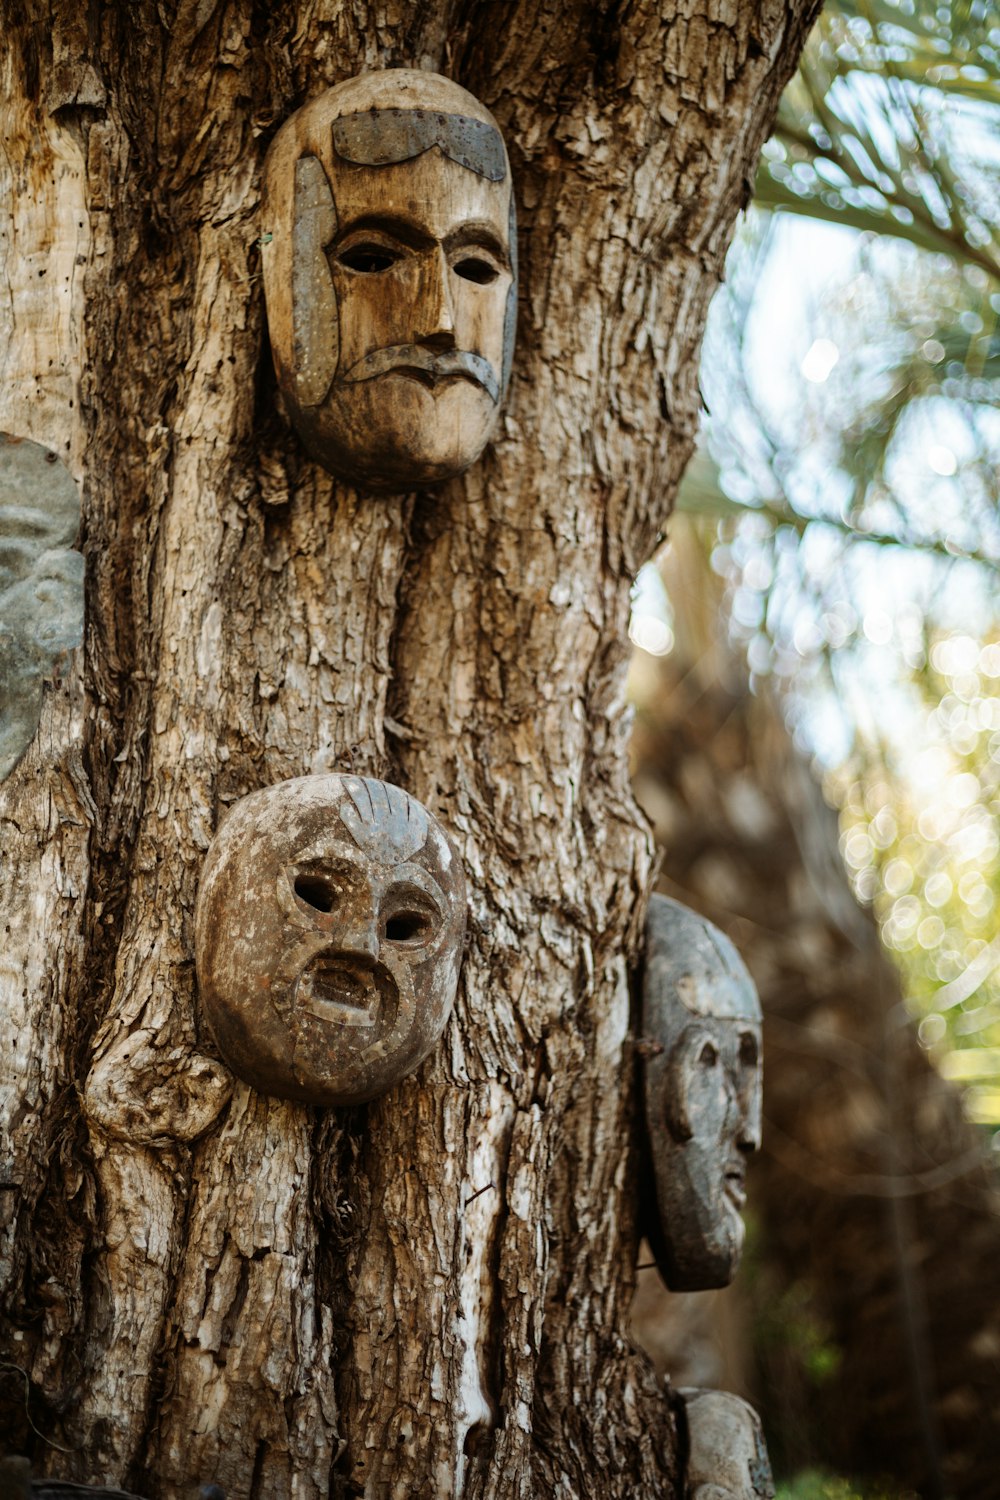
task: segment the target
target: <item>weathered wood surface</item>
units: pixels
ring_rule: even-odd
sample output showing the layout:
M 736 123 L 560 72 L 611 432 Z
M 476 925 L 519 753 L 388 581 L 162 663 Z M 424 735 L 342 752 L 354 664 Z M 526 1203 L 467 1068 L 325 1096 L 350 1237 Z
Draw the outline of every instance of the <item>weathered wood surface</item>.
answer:
M 676 1447 L 668 1408 L 622 1332 L 635 1232 L 630 1137 L 635 1108 L 627 964 L 639 930 L 652 850 L 628 791 L 623 685 L 629 582 L 653 545 L 693 439 L 703 316 L 761 144 L 813 3 L 506 4 L 501 14 L 453 4 L 196 4 L 2 5 L 4 150 L 0 157 L 0 426 L 61 447 L 81 481 L 88 590 L 85 648 L 46 701 L 37 739 L 0 790 L 4 928 L 0 1053 L 5 1074 L 0 1357 L 31 1377 L 0 1371 L 0 1423 L 23 1452 L 44 1451 L 46 1471 L 172 1500 L 209 1473 L 233 1496 L 654 1496 L 672 1492 Z M 519 202 L 522 284 L 518 360 L 497 444 L 464 477 L 433 492 L 372 501 L 312 467 L 279 417 L 262 319 L 259 197 L 262 156 L 277 126 L 298 105 L 344 77 L 391 63 L 448 71 L 492 109 L 509 145 Z M 454 1018 L 421 1072 L 363 1111 L 318 1113 L 237 1087 L 217 1122 L 198 1115 L 203 1080 L 219 1068 L 195 1012 L 192 917 L 199 870 L 222 809 L 279 778 L 337 768 L 397 781 L 426 803 L 456 839 L 472 889 L 470 939 Z
M 654 892 L 647 906 L 641 988 L 641 1069 L 647 1181 L 643 1190 L 644 1226 L 665 1283 L 674 1291 L 696 1291 L 730 1284 L 738 1268 L 743 1249 L 747 1162 L 761 1142 L 761 1009 L 755 986 L 732 942 L 708 920 L 683 904 Z
M 439 822 L 401 788 L 365 777 L 328 775 L 287 779 L 242 799 L 230 810 L 209 851 L 199 886 L 195 924 L 196 964 L 200 1010 L 224 1060 L 238 1077 L 265 1095 L 325 1106 L 358 1105 L 384 1094 L 419 1065 L 438 1042 L 453 1008 L 463 954 L 467 900 L 463 867 Z
M 465 89 L 433 72 L 391 68 L 354 77 L 319 95 L 285 121 L 268 151 L 263 170 L 261 258 L 270 339 L 279 385 L 289 414 L 308 452 L 332 473 L 369 491 L 400 492 L 455 477 L 477 460 L 496 427 L 510 372 L 517 307 L 516 218 L 510 169 L 502 138 L 488 110 Z

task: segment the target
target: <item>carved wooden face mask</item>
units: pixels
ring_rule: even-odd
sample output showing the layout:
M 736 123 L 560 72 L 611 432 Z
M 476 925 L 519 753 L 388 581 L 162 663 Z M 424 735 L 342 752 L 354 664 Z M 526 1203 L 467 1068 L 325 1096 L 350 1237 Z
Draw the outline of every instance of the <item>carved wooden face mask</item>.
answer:
M 642 1028 L 644 1038 L 657 1046 L 645 1063 L 644 1108 L 657 1211 L 647 1230 L 662 1274 L 670 1289 L 684 1291 L 726 1286 L 736 1272 L 743 1246 L 746 1159 L 759 1148 L 761 1128 L 761 1012 L 754 983 L 730 940 L 708 921 L 675 901 L 654 894 L 647 916 Z
M 210 848 L 199 891 L 196 914 L 196 957 L 202 1006 L 226 1063 L 243 1079 L 263 1093 L 324 1105 L 356 1104 L 375 1097 L 415 1068 L 438 1041 L 453 1006 L 461 960 L 466 911 L 465 882 L 460 862 L 440 825 L 420 803 L 396 786 L 355 776 L 331 774 L 284 781 L 243 799 L 233 807 Z
M 706 1389 L 681 1388 L 679 1393 L 684 1400 L 684 1415 L 687 1432 L 687 1457 L 684 1494 L 689 1500 L 773 1500 L 775 1489 L 760 1419 L 749 1403 L 732 1393 Z
M 271 342 L 279 383 L 296 427 L 311 455 L 331 471 L 369 490 L 399 490 L 439 481 L 461 472 L 478 458 L 493 431 L 509 377 L 516 314 L 515 213 L 509 166 L 502 138 L 488 111 L 463 89 L 436 74 L 389 69 L 349 80 L 302 107 L 279 131 L 265 159 L 262 258 Z

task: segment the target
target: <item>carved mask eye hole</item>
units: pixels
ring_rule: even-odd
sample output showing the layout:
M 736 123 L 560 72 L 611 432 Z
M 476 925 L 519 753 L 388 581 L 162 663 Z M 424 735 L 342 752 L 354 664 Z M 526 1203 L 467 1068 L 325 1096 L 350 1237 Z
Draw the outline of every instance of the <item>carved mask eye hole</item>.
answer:
M 348 269 L 365 274 L 377 274 L 388 269 L 402 259 L 401 253 L 385 245 L 375 242 L 363 242 L 351 246 L 337 255 L 337 261 Z
M 391 896 L 388 911 L 384 921 L 384 936 L 386 942 L 406 948 L 422 947 L 431 941 L 438 929 L 440 913 L 430 897 L 421 892 L 404 888 Z
M 740 1061 L 743 1066 L 750 1068 L 756 1067 L 758 1059 L 758 1048 L 756 1038 L 749 1034 L 744 1034 L 740 1040 Z
M 710 1041 L 706 1041 L 702 1046 L 699 1052 L 698 1060 L 700 1065 L 706 1068 L 713 1068 L 717 1065 L 719 1056 L 717 1047 Z
M 394 943 L 414 943 L 426 941 L 432 927 L 428 914 L 413 911 L 404 911 L 395 914 L 387 920 L 385 929 L 386 939 Z
M 334 882 L 327 877 L 317 873 L 301 873 L 294 878 L 293 886 L 295 894 L 300 902 L 316 911 L 327 914 L 332 911 L 337 903 L 340 892 Z
M 452 266 L 457 275 L 468 281 L 481 285 L 487 285 L 496 281 L 499 273 L 495 265 L 480 256 L 465 256 Z

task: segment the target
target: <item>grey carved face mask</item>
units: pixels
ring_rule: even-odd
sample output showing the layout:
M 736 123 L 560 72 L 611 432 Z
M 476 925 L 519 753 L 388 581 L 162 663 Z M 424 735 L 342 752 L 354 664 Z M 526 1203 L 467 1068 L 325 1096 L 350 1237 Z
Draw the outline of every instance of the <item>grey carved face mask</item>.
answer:
M 683 1388 L 678 1392 L 684 1402 L 684 1422 L 687 1430 L 685 1488 L 686 1500 L 773 1500 L 775 1489 L 760 1420 L 750 1404 L 733 1394 L 717 1390 Z
M 5 778 L 32 739 L 39 722 L 44 684 L 62 654 L 79 645 L 83 639 L 84 559 L 72 546 L 80 524 L 80 503 L 76 484 L 57 454 L 36 443 L 0 432 L 0 782 Z
M 657 1206 L 647 1230 L 662 1274 L 671 1290 L 686 1291 L 727 1285 L 735 1273 L 742 1250 L 746 1159 L 759 1148 L 761 1127 L 761 1012 L 754 984 L 730 940 L 705 919 L 673 900 L 654 894 L 647 917 L 642 1026 L 644 1039 L 653 1044 L 645 1064 L 644 1109 Z
M 203 1009 L 225 1060 L 242 1079 L 264 1093 L 324 1105 L 356 1104 L 377 1096 L 416 1067 L 438 1041 L 453 1005 L 461 960 L 466 910 L 465 883 L 460 862 L 440 825 L 421 804 L 397 786 L 354 776 L 330 774 L 289 780 L 244 798 L 233 807 L 209 850 L 195 912 L 197 968 Z
M 511 177 L 504 144 L 490 113 L 466 91 L 438 74 L 389 69 L 346 81 L 304 106 L 280 129 L 265 159 L 262 258 L 271 342 L 280 389 L 306 448 L 328 470 L 372 490 L 406 489 L 448 478 L 476 461 L 494 428 L 509 376 L 516 314 L 516 235 Z

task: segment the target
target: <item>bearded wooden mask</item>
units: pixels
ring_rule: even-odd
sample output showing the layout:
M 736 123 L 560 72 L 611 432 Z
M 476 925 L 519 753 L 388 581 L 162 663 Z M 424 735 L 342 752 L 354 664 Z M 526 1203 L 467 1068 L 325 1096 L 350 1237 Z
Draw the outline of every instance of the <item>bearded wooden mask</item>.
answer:
M 737 1269 L 743 1246 L 746 1159 L 759 1148 L 761 1129 L 761 1011 L 755 986 L 733 944 L 716 926 L 679 903 L 655 894 L 649 903 L 642 996 L 642 1031 L 645 1044 L 644 1109 L 656 1212 L 645 1227 L 666 1285 L 677 1292 L 727 1286 Z
M 271 343 L 278 381 L 293 421 L 310 455 L 336 475 L 372 491 L 403 490 L 443 480 L 463 471 L 478 458 L 494 429 L 510 374 L 516 312 L 516 231 L 511 175 L 503 140 L 489 112 L 464 89 L 437 74 L 389 69 L 343 82 L 304 106 L 279 130 L 264 162 L 262 261 Z
M 280 782 L 235 804 L 209 849 L 196 907 L 196 959 L 202 1006 L 223 1057 L 237 1075 L 263 1093 L 323 1105 L 357 1104 L 381 1094 L 416 1067 L 439 1040 L 455 999 L 467 912 L 463 867 L 442 828 L 422 805 L 397 786 L 356 776 L 329 774 Z

